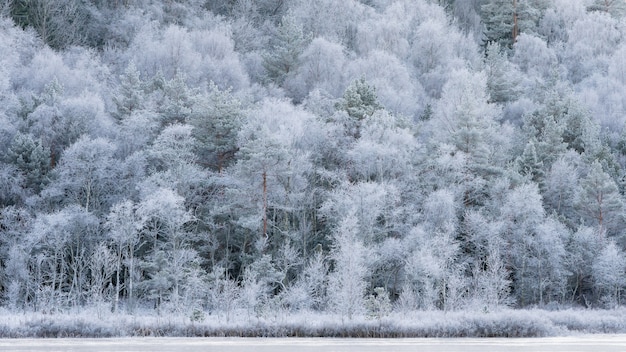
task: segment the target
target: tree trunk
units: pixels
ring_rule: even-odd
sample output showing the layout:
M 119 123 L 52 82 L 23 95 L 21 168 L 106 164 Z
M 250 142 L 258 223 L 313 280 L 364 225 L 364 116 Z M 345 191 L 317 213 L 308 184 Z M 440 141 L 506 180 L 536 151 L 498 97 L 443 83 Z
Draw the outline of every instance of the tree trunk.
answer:
M 120 285 L 120 274 L 121 268 L 122 254 L 122 250 L 121 245 L 119 249 L 118 247 L 118 253 L 116 273 L 116 285 L 113 311 L 117 314 L 118 312 L 119 307 Z
M 263 231 L 263 235 L 266 240 L 268 236 L 267 233 L 267 220 L 268 222 L 267 215 L 267 173 L 265 170 L 262 175 L 263 181 Z
M 515 44 L 519 33 L 518 24 L 517 2 L 517 0 L 513 0 L 513 10 L 514 8 L 513 17 L 513 25 L 512 36 L 513 44 Z

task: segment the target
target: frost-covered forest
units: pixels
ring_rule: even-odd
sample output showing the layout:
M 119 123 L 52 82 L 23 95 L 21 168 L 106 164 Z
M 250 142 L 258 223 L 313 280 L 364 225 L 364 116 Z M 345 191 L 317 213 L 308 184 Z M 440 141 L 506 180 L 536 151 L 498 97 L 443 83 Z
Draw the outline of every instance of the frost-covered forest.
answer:
M 622 0 L 84 0 L 2 0 L 0 6 L 0 297 L 5 311 L 53 314 L 93 307 L 118 314 L 181 314 L 197 321 L 209 315 L 222 317 L 311 312 L 334 314 L 347 321 L 364 315 L 380 319 L 391 312 L 444 311 L 493 311 L 501 308 L 620 307 L 626 285 L 626 2 Z

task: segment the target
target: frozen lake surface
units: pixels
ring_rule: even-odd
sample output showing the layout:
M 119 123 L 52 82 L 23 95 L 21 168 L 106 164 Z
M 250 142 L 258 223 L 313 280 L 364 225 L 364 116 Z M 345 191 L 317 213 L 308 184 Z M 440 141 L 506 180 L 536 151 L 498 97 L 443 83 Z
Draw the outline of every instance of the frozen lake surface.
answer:
M 0 339 L 0 351 L 94 351 L 98 352 L 109 351 L 182 351 L 186 352 L 209 351 L 244 352 L 242 351 L 271 352 L 296 351 L 300 352 L 317 351 L 325 352 L 410 351 L 490 352 L 501 351 L 513 352 L 518 351 L 534 351 L 603 352 L 626 351 L 626 335 L 585 335 L 573 337 L 505 339 L 501 338 L 485 339 L 468 338 L 446 339 L 355 339 L 313 338 L 124 338 L 102 339 Z

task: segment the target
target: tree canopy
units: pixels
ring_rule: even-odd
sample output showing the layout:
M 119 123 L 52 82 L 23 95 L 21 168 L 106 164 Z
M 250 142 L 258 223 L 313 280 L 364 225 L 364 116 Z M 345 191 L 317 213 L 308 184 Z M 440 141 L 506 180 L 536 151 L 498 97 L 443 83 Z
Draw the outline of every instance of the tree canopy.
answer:
M 236 311 L 257 317 L 272 311 L 324 310 L 348 319 L 361 315 L 380 318 L 390 310 L 562 306 L 622 306 L 626 266 L 626 129 L 626 6 L 624 1 L 554 0 L 192 1 L 0 0 L 0 305 L 17 310 L 52 312 L 87 306 L 109 305 L 114 312 L 135 312 L 141 309 L 197 315 L 208 311 L 228 318 Z

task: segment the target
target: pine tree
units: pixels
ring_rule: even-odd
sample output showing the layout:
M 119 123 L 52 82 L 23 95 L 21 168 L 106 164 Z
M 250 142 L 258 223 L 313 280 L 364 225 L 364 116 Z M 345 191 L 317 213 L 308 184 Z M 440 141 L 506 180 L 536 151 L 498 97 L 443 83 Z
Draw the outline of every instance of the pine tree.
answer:
M 292 15 L 285 15 L 278 27 L 274 36 L 270 42 L 271 46 L 268 53 L 263 58 L 263 65 L 266 69 L 268 78 L 279 86 L 282 85 L 286 78 L 290 73 L 294 72 L 299 63 L 299 57 L 306 47 L 308 43 L 309 39 L 304 33 L 302 27 Z
M 523 32 L 530 33 L 534 32 L 542 13 L 547 7 L 548 3 L 547 0 L 486 0 L 481 6 L 481 16 L 485 25 L 485 43 L 496 42 L 504 48 L 512 49 L 516 41 L 519 34 Z
M 534 182 L 542 186 L 544 178 L 543 162 L 539 158 L 535 146 L 537 140 L 531 139 L 527 144 L 524 149 L 523 154 L 516 159 L 517 169 L 520 174 L 526 176 L 529 180 Z
M 363 77 L 360 79 L 355 81 L 348 87 L 344 93 L 342 101 L 337 104 L 337 108 L 346 111 L 350 117 L 360 121 L 372 115 L 377 110 L 381 109 L 377 99 L 375 87 L 370 86 Z
M 499 112 L 498 106 L 489 103 L 486 88 L 486 78 L 483 74 L 462 70 L 453 72 L 451 79 L 444 85 L 442 96 L 434 110 L 434 116 L 428 123 L 433 135 L 431 142 L 434 148 L 459 160 L 454 163 L 447 163 L 442 167 L 454 167 L 454 172 L 445 175 L 458 185 L 457 192 L 462 193 L 463 202 L 465 206 L 479 205 L 483 202 L 485 185 L 488 180 L 502 172 L 501 165 L 494 164 L 494 149 L 498 143 L 496 118 Z
M 209 85 L 209 96 L 197 103 L 190 117 L 190 123 L 194 128 L 192 132 L 196 142 L 197 155 L 201 164 L 208 166 L 220 173 L 232 162 L 238 149 L 237 142 L 237 135 L 243 122 L 243 110 L 241 102 L 236 98 L 230 90 L 220 90 L 212 81 Z
M 487 88 L 491 102 L 503 103 L 516 100 L 518 98 L 519 90 L 518 85 L 521 80 L 521 76 L 519 73 L 508 60 L 507 55 L 501 48 L 497 42 L 491 42 L 487 44 L 486 53 L 486 58 L 485 60 L 487 72 Z
M 517 21 L 517 13 L 516 0 L 487 0 L 481 7 L 481 13 L 485 27 L 485 31 L 486 43 L 493 42 L 498 42 L 502 47 L 511 48 L 515 41 L 519 29 Z
M 524 118 L 524 123 L 523 130 L 530 139 L 534 138 L 535 142 L 533 142 L 537 154 L 538 160 L 542 163 L 545 168 L 549 168 L 555 160 L 567 150 L 567 144 L 563 142 L 563 135 L 564 125 L 552 114 L 544 110 L 528 115 Z
M 117 108 L 117 112 L 116 117 L 119 119 L 129 116 L 135 111 L 143 109 L 146 98 L 143 89 L 144 84 L 140 77 L 140 74 L 133 61 L 131 61 L 125 71 L 123 75 L 120 76 L 120 84 L 118 94 L 113 97 L 115 103 Z
M 596 226 L 599 236 L 616 234 L 624 222 L 623 215 L 623 211 L 624 207 L 622 198 L 614 181 L 602 168 L 601 164 L 597 161 L 592 164 L 588 174 L 585 178 L 581 180 L 580 189 L 575 203 L 579 213 L 585 221 Z
M 14 138 L 13 142 L 7 151 L 6 156 L 7 161 L 15 165 L 24 176 L 26 182 L 25 186 L 33 190 L 34 193 L 38 193 L 47 182 L 47 176 L 50 166 L 50 152 L 45 149 L 41 142 L 33 139 L 31 135 L 26 135 L 19 133 Z
M 162 120 L 162 124 L 165 125 L 176 123 L 186 123 L 191 115 L 196 94 L 196 91 L 188 86 L 186 82 L 185 74 L 178 72 L 173 79 L 166 81 L 163 87 L 164 98 L 158 109 Z
M 371 116 L 378 110 L 382 109 L 378 101 L 375 88 L 367 83 L 364 78 L 362 78 L 353 82 L 345 91 L 341 100 L 334 105 L 336 109 L 345 111 L 350 119 L 346 122 L 344 127 L 349 134 L 356 139 L 360 138 L 362 121 Z

